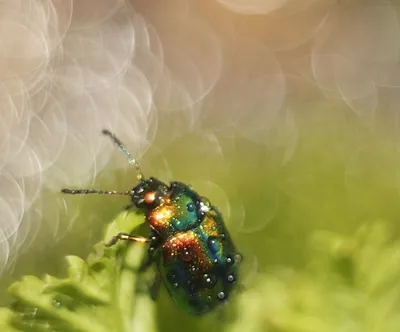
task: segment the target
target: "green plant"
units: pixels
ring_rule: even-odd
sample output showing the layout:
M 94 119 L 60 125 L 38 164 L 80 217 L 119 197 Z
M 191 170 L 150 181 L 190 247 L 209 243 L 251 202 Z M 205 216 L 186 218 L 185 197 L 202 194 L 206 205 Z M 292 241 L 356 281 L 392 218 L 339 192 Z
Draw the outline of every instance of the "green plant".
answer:
M 400 243 L 390 241 L 389 230 L 383 222 L 363 226 L 353 237 L 345 237 L 341 235 L 327 232 L 316 232 L 312 238 L 309 264 L 305 270 L 300 273 L 283 268 L 259 277 L 254 283 L 254 287 L 240 297 L 237 305 L 241 314 L 231 327 L 229 332 L 246 331 L 317 332 L 399 332 L 400 326 Z
M 154 324 L 154 311 L 153 304 L 144 293 L 137 292 L 138 283 L 137 276 L 137 270 L 145 253 L 144 246 L 120 243 L 110 248 L 104 247 L 104 243 L 100 243 L 95 246 L 95 252 L 85 261 L 75 256 L 66 257 L 68 265 L 68 278 L 60 279 L 47 275 L 42 279 L 32 276 L 25 276 L 22 280 L 11 285 L 9 290 L 15 299 L 15 303 L 9 308 L 0 308 L 0 331 L 64 331 L 98 332 L 115 331 L 131 331 L 133 326 L 140 324 L 139 330 L 152 331 Z M 106 231 L 105 242 L 118 232 L 130 232 L 143 221 L 143 217 L 123 212 L 110 225 Z
M 384 223 L 366 224 L 352 237 L 328 232 L 315 232 L 310 241 L 309 263 L 301 272 L 283 267 L 259 274 L 232 303 L 236 313 L 223 323 L 223 331 L 234 332 L 244 331 L 309 332 L 397 332 L 400 328 L 400 242 L 391 241 L 389 230 Z M 139 331 L 148 332 L 157 330 L 155 305 L 141 286 L 144 281 L 139 278 L 137 271 L 145 251 L 144 246 L 119 243 L 115 247 L 105 248 L 103 243 L 99 243 L 86 261 L 74 256 L 67 257 L 68 267 L 68 277 L 62 280 L 49 276 L 40 279 L 29 275 L 9 288 L 16 301 L 11 307 L 0 309 L 0 330 L 9 332 L 58 331 L 66 332 Z M 105 240 L 109 239 L 119 231 L 132 231 L 144 219 L 133 214 L 121 213 L 106 230 Z M 177 323 L 177 332 L 182 327 Z

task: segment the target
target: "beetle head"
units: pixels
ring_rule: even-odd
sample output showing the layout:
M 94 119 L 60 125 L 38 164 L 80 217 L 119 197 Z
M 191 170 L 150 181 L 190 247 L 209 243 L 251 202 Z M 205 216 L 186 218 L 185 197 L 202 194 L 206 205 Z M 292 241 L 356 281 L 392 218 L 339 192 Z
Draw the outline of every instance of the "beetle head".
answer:
M 163 201 L 167 193 L 168 189 L 167 185 L 155 178 L 151 177 L 150 178 L 141 180 L 132 190 L 132 201 L 135 206 L 139 209 L 145 212 L 151 210 L 160 205 Z

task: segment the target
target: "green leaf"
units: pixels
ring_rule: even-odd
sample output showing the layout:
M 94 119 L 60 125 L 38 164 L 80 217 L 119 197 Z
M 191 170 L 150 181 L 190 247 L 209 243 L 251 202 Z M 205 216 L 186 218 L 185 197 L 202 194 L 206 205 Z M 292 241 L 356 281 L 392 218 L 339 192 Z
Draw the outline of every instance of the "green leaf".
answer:
M 312 238 L 309 265 L 301 272 L 281 268 L 266 274 L 261 274 L 254 280 L 252 289 L 238 296 L 236 303 L 237 309 L 240 313 L 235 321 L 226 330 L 230 332 L 249 331 L 313 332 L 400 332 L 400 242 L 391 241 L 389 231 L 384 223 L 363 226 L 353 237 L 326 232 L 316 232 Z
M 400 242 L 390 241 L 390 232 L 383 222 L 363 226 L 354 236 L 345 236 L 325 231 L 315 232 L 311 238 L 308 264 L 303 270 L 294 270 L 282 267 L 258 274 L 244 292 L 237 295 L 232 303 L 235 314 L 220 328 L 228 332 L 250 331 L 255 332 L 399 332 L 400 325 Z M 134 331 L 149 332 L 157 331 L 155 306 L 148 293 L 141 291 L 142 276 L 137 273 L 145 253 L 145 246 L 121 241 L 109 249 L 102 243 L 97 244 L 94 251 L 86 261 L 74 256 L 66 256 L 68 269 L 67 277 L 63 279 L 47 276 L 42 279 L 32 276 L 27 276 L 10 286 L 9 290 L 16 300 L 10 308 L 0 308 L 0 331 L 13 332 L 44 332 L 48 331 L 77 332 L 101 332 L 105 331 L 126 332 Z M 139 232 L 137 226 L 144 219 L 133 214 L 121 213 L 107 229 L 104 241 L 108 241 L 119 232 Z M 177 330 L 183 330 L 182 326 L 177 326 Z
M 155 331 L 154 314 L 154 304 L 141 294 L 137 296 L 138 270 L 145 253 L 145 246 L 135 243 L 129 243 L 122 241 L 109 248 L 105 247 L 104 243 L 120 232 L 131 233 L 143 221 L 143 217 L 132 213 L 124 212 L 119 215 L 107 228 L 104 242 L 95 245 L 95 252 L 89 256 L 86 261 L 76 256 L 66 256 L 68 273 L 66 278 L 62 279 L 47 275 L 42 279 L 32 276 L 26 276 L 9 287 L 9 291 L 13 296 L 16 302 L 9 308 L 0 308 L 1 331 L 43 331 L 84 332 L 133 331 L 134 317 L 140 317 L 143 329 L 146 325 L 146 331 Z

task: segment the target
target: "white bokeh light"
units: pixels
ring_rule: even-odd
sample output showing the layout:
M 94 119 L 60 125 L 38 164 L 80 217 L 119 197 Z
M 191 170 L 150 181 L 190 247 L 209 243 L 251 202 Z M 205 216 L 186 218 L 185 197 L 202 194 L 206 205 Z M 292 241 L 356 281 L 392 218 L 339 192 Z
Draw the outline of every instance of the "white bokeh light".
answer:
M 28 249 L 37 234 L 45 215 L 53 220 L 48 230 L 55 240 L 69 225 L 60 225 L 60 215 L 68 209 L 69 221 L 73 222 L 79 213 L 55 195 L 44 203 L 42 195 L 43 188 L 55 192 L 65 186 L 78 186 L 90 183 L 108 163 L 115 149 L 107 140 L 101 140 L 100 130 L 106 126 L 128 142 L 133 154 L 140 156 L 150 145 L 158 132 L 168 132 L 165 141 L 206 128 L 210 131 L 203 135 L 214 140 L 207 143 L 217 152 L 220 143 L 212 131 L 229 131 L 266 148 L 284 146 L 282 165 L 289 162 L 296 150 L 300 135 L 297 114 L 301 107 L 300 102 L 321 94 L 328 102 L 341 104 L 371 128 L 383 108 L 390 110 L 390 117 L 397 120 L 400 89 L 400 8 L 389 1 L 261 0 L 171 1 L 167 3 L 139 0 L 54 0 L 32 1 L 8 0 L 0 5 L 0 272 L 14 261 L 20 249 Z M 271 214 L 264 214 L 262 224 L 244 223 L 246 212 L 242 205 L 236 203 L 239 227 L 244 232 L 264 227 L 273 217 L 273 209 L 279 202 L 272 201 Z M 228 215 L 233 202 L 220 195 Z M 118 166 L 125 162 L 122 158 L 116 161 Z

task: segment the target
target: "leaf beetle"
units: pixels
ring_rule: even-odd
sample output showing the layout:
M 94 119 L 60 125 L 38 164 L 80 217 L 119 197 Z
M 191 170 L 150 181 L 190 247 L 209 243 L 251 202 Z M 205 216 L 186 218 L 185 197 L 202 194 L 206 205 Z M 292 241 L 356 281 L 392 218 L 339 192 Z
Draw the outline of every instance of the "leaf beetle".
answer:
M 63 189 L 61 193 L 74 195 L 79 194 L 93 194 L 126 195 L 131 197 L 131 207 L 143 212 L 145 220 L 150 226 L 150 235 L 146 237 L 123 233 L 116 234 L 106 246 L 111 246 L 121 240 L 139 242 L 148 244 L 148 254 L 142 265 L 142 272 L 151 265 L 156 264 L 158 272 L 155 285 L 159 286 L 161 281 L 165 286 L 170 296 L 180 308 L 190 314 L 201 315 L 211 311 L 227 301 L 235 287 L 238 279 L 238 266 L 241 259 L 227 230 L 222 216 L 216 207 L 212 205 L 208 199 L 201 196 L 188 185 L 184 183 L 174 181 L 168 185 L 153 177 L 145 178 L 137 162 L 122 142 L 111 132 L 103 129 L 102 133 L 110 138 L 136 169 L 138 183 L 130 190 L 122 192 L 93 189 Z

